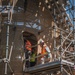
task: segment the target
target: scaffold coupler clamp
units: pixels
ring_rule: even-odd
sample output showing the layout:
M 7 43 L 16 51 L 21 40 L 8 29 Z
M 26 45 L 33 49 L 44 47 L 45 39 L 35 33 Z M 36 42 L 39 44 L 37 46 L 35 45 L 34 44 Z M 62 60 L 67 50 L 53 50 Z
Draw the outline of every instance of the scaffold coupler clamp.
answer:
M 10 62 L 9 61 L 9 59 L 5 58 L 3 58 L 3 61 L 6 63 Z

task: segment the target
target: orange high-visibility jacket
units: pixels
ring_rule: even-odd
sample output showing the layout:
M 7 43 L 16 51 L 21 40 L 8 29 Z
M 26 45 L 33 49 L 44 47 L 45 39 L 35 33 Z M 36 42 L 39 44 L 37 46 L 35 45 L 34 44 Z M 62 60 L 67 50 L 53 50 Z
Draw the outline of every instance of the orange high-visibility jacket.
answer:
M 31 51 L 32 50 L 31 47 L 32 46 L 29 40 L 27 40 L 26 45 L 25 44 L 26 49 Z
M 46 54 L 46 46 L 43 46 L 41 53 L 42 54 Z

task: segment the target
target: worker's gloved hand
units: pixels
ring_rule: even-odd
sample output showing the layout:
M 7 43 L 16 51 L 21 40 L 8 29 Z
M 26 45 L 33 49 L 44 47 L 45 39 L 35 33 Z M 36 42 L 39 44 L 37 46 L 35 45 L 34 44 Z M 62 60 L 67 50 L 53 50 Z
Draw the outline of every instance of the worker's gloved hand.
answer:
M 31 51 L 28 51 L 28 54 L 31 55 Z

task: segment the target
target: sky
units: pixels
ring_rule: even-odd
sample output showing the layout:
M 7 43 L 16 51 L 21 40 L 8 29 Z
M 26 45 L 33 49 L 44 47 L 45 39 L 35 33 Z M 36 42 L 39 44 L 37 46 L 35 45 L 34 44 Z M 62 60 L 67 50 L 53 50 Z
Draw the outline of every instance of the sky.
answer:
M 67 11 L 66 10 L 67 14 L 70 16 L 72 23 L 74 25 L 75 28 L 75 22 L 73 21 L 73 18 L 75 18 L 75 0 L 68 0 L 69 1 L 69 5 L 66 6 L 66 9 Z M 68 9 L 70 9 L 68 10 Z

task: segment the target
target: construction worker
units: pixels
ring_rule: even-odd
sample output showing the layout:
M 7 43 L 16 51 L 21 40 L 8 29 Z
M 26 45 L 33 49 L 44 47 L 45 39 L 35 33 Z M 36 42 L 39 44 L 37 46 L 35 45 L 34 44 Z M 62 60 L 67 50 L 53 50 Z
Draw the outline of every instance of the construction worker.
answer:
M 46 56 L 46 55 L 43 54 L 46 54 L 47 52 L 49 61 L 50 63 L 52 59 L 52 57 L 49 47 L 47 46 L 46 45 L 44 42 L 40 42 L 40 44 L 42 51 L 41 49 L 41 54 L 44 55 L 43 57 L 42 55 L 41 62 L 43 64 L 44 64 Z
M 32 46 L 31 42 L 29 40 L 25 40 L 25 55 L 26 59 L 30 59 L 31 52 L 32 50 L 31 46 Z M 26 60 L 26 67 L 30 67 L 30 60 Z

